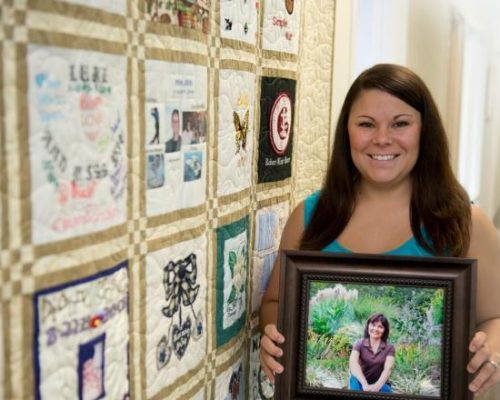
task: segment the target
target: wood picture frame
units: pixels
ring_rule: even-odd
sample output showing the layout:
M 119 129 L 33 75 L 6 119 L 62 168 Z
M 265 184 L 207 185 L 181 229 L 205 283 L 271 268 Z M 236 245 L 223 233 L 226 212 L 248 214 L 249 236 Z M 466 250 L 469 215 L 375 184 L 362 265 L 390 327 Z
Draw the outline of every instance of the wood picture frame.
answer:
M 284 365 L 284 373 L 276 375 L 275 399 L 388 399 L 442 400 L 473 399 L 467 387 L 470 378 L 466 370 L 469 354 L 468 346 L 475 329 L 476 267 L 477 261 L 472 259 L 444 257 L 416 257 L 355 254 L 342 254 L 314 251 L 294 251 L 281 251 L 278 329 L 287 338 L 282 346 L 283 356 L 278 360 Z M 388 321 L 393 320 L 388 344 L 394 336 L 399 342 L 394 347 L 395 362 L 388 384 L 392 377 L 397 380 L 389 393 L 378 393 L 349 389 L 351 376 L 348 366 L 345 370 L 347 353 L 354 345 L 353 335 L 363 327 L 361 323 L 368 314 L 389 313 Z M 413 370 L 421 374 L 422 380 L 413 377 Z M 368 336 L 368 321 L 361 332 Z M 416 366 L 421 364 L 421 372 Z M 428 358 L 428 364 L 422 364 Z

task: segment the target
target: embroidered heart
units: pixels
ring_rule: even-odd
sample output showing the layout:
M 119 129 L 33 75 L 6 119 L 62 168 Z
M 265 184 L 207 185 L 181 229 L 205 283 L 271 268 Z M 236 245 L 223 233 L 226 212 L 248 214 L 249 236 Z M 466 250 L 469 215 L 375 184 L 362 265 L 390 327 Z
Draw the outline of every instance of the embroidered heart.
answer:
M 171 355 L 171 349 L 169 345 L 168 347 L 168 339 L 166 336 L 162 336 L 157 346 L 157 355 L 156 359 L 157 367 L 158 370 L 162 369 L 169 362 Z
M 172 337 L 172 341 L 173 349 L 176 355 L 179 360 L 182 358 L 186 351 L 191 335 L 191 321 L 188 317 L 184 323 L 183 323 L 181 329 L 176 325 L 173 326 Z
M 204 328 L 203 323 L 203 319 L 201 311 L 198 311 L 198 312 L 195 317 L 194 321 L 194 325 L 192 331 L 192 339 L 196 341 L 200 339 L 203 334 Z

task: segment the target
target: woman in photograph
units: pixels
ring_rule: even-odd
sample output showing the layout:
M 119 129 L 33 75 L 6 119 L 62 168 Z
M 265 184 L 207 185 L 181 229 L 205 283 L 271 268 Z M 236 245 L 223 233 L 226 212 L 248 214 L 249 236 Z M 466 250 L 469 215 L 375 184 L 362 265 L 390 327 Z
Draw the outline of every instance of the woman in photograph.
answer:
M 373 315 L 367 320 L 364 332 L 364 338 L 356 342 L 351 353 L 349 364 L 350 375 L 349 380 L 349 389 L 376 392 L 390 393 L 392 390 L 388 380 L 392 371 L 395 359 L 395 349 L 393 345 L 387 342 L 390 331 L 389 321 L 381 312 Z
M 389 64 L 378 64 L 363 72 L 353 83 L 346 96 L 336 128 L 333 151 L 322 190 L 312 194 L 297 206 L 290 216 L 282 234 L 280 249 L 321 250 L 342 253 L 362 253 L 415 256 L 446 256 L 474 258 L 478 260 L 476 302 L 477 332 L 468 346 L 472 356 L 466 370 L 472 374 L 469 390 L 480 394 L 500 382 L 500 296 L 495 294 L 500 286 L 500 240 L 494 225 L 476 205 L 471 204 L 467 194 L 453 174 L 449 159 L 449 151 L 445 131 L 435 103 L 425 83 L 414 73 L 405 67 Z M 282 356 L 281 345 L 286 338 L 276 329 L 279 291 L 279 261 L 273 269 L 260 311 L 261 343 L 260 356 L 262 368 L 272 382 L 275 374 L 283 372 L 283 367 L 276 358 Z

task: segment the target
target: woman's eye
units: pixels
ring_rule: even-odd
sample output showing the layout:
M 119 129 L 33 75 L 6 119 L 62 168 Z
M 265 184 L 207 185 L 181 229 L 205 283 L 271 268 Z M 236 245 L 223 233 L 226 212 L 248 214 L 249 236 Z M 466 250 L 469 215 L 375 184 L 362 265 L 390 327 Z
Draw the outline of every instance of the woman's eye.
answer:
M 408 126 L 409 124 L 409 122 L 407 121 L 398 121 L 396 122 L 395 122 L 393 126 L 397 128 L 404 127 Z
M 373 126 L 374 125 L 370 122 L 361 122 L 357 125 L 364 128 L 368 128 Z

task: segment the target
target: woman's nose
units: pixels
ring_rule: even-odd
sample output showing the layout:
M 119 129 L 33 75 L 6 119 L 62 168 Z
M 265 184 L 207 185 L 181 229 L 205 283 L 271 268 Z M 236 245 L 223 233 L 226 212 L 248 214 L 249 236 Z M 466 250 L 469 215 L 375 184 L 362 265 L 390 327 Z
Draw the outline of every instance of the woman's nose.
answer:
M 379 126 L 375 131 L 375 135 L 373 139 L 374 143 L 381 145 L 387 145 L 392 143 L 392 139 L 388 128 L 384 126 Z

